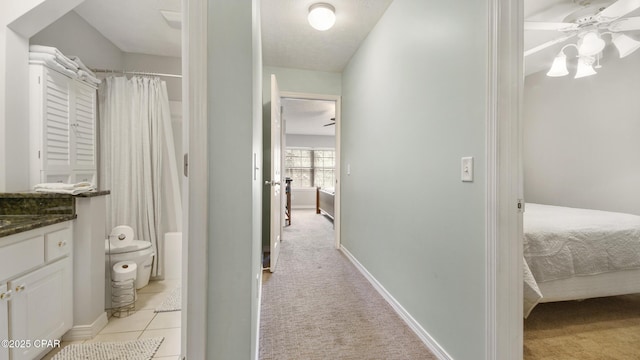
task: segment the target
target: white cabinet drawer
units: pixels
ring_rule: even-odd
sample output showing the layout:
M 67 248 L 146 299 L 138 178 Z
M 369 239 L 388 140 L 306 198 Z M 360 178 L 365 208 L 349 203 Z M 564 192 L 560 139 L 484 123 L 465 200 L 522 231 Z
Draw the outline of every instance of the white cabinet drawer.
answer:
M 66 228 L 57 231 L 45 234 L 45 261 L 48 262 L 67 255 L 71 252 L 72 242 L 72 233 L 70 228 Z
M 44 264 L 44 235 L 38 235 L 31 238 L 9 245 L 0 248 L 0 280 L 4 280 L 40 265 Z

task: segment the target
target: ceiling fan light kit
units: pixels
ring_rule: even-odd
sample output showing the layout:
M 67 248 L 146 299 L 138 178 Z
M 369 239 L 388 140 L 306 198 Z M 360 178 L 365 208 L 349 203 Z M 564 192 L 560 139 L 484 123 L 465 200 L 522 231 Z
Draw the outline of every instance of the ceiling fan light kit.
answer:
M 593 67 L 594 58 L 590 57 L 579 57 L 576 74 L 575 74 L 574 78 L 576 79 L 593 75 L 597 74 Z
M 560 77 L 565 76 L 569 74 L 567 67 L 567 62 L 566 55 L 561 51 L 555 58 L 552 65 L 550 69 L 546 75 L 550 77 Z
M 565 34 L 563 36 L 533 47 L 524 52 L 525 57 L 529 56 L 544 49 L 564 42 L 574 36 L 579 38 L 576 44 L 569 44 L 564 46 L 554 60 L 546 76 L 555 77 L 568 75 L 564 50 L 568 47 L 575 47 L 578 52 L 578 64 L 575 79 L 596 74 L 593 64 L 596 63 L 595 69 L 601 67 L 599 62 L 606 44 L 602 36 L 611 34 L 611 41 L 619 52 L 620 58 L 624 58 L 640 48 L 640 42 L 620 32 L 640 30 L 640 16 L 630 17 L 624 17 L 640 8 L 640 0 L 619 0 L 611 2 L 607 0 L 573 0 L 579 8 L 564 18 L 563 22 L 525 22 L 525 30 L 557 31 Z
M 324 31 L 330 29 L 334 25 L 336 20 L 335 9 L 332 5 L 325 3 L 316 3 L 309 7 L 308 21 L 311 26 L 315 29 L 320 31 Z
M 640 47 L 640 42 L 633 39 L 626 35 L 618 33 L 612 33 L 612 41 L 619 53 L 621 59 L 629 55 L 635 51 Z
M 595 55 L 599 53 L 603 50 L 605 46 L 605 41 L 601 37 L 597 30 L 588 32 L 581 37 L 577 44 L 578 48 L 578 53 L 582 56 L 591 56 Z

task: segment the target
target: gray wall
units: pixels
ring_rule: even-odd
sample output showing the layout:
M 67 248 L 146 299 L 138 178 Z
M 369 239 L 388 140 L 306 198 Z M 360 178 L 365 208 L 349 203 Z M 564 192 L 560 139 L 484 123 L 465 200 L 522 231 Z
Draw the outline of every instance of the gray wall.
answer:
M 71 11 L 29 39 L 30 44 L 43 45 L 57 47 L 60 51 L 66 55 L 75 55 L 80 57 L 87 66 L 97 68 L 122 69 L 124 64 L 124 59 L 123 52 L 110 41 L 101 34 L 74 11 Z
M 314 135 L 288 134 L 286 134 L 286 147 L 303 147 L 326 148 L 335 149 L 335 136 Z
M 267 66 L 263 66 L 263 91 L 262 96 L 263 108 L 263 182 L 270 179 L 271 163 L 270 159 L 271 155 L 270 123 L 271 119 L 270 112 L 271 82 L 270 78 L 271 74 L 275 74 L 277 79 L 280 91 L 329 95 L 340 95 L 342 91 L 342 81 L 341 74 L 337 73 L 295 69 Z M 262 220 L 263 246 L 269 246 L 270 240 L 270 202 L 269 193 L 265 191 L 263 195 Z
M 41 31 L 30 39 L 30 44 L 44 45 L 57 47 L 66 55 L 78 55 L 86 65 L 93 68 L 177 74 L 181 72 L 181 58 L 123 52 L 100 33 L 75 12 L 71 11 L 46 28 Z M 181 79 L 165 77 L 161 78 L 166 81 L 169 100 L 176 101 L 181 101 Z
M 208 241 L 207 348 L 207 359 L 234 360 L 255 359 L 255 350 L 259 308 L 257 278 L 261 271 L 260 258 L 260 208 L 262 187 L 261 174 L 254 181 L 253 172 L 253 155 L 261 156 L 261 83 L 262 73 L 258 1 L 210 0 L 208 4 L 208 137 L 209 185 L 208 203 L 209 213 Z
M 483 360 L 485 352 L 485 134 L 487 74 L 487 1 L 464 0 L 452 2 L 433 2 L 409 0 L 395 0 L 354 56 L 343 73 L 342 93 L 341 188 L 341 242 L 358 260 L 455 360 Z M 467 183 L 460 182 L 460 162 L 462 156 L 473 156 L 475 160 L 475 182 Z M 347 175 L 346 166 L 351 164 L 351 175 Z
M 525 199 L 529 202 L 640 214 L 640 162 L 636 159 L 640 151 L 640 72 L 637 67 L 640 60 L 640 51 L 620 60 L 616 51 L 608 47 L 597 75 L 574 80 L 573 74 L 560 78 L 549 78 L 542 72 L 528 76 L 525 80 L 524 103 L 524 137 L 523 152 Z

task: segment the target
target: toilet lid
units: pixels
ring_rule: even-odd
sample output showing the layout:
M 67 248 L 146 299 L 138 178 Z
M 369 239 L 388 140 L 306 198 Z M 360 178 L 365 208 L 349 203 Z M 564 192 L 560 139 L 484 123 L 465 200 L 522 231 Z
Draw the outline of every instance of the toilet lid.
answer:
M 132 243 L 126 246 L 118 247 L 111 246 L 111 254 L 118 254 L 130 252 L 139 251 L 147 249 L 151 247 L 151 242 L 138 240 L 133 240 Z M 109 241 L 107 238 L 105 241 L 105 253 L 109 254 Z

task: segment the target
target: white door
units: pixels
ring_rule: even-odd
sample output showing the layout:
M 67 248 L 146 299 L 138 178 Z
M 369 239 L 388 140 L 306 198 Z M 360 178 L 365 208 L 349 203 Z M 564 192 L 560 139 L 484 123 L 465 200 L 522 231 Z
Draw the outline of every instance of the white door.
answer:
M 73 304 L 71 259 L 67 257 L 9 282 L 9 286 L 13 291 L 9 313 L 11 321 L 10 332 L 12 339 L 30 340 L 33 345 L 35 340 L 48 339 L 58 339 L 73 326 Z M 32 360 L 48 350 L 45 348 L 32 346 L 28 348 L 16 348 L 10 349 L 12 360 Z
M 281 98 L 275 75 L 271 74 L 271 79 L 271 176 L 271 180 L 267 182 L 270 187 L 270 261 L 270 271 L 274 272 L 276 268 L 279 253 L 282 230 L 283 198 L 281 189 L 282 177 L 282 153 L 282 132 L 281 109 Z

